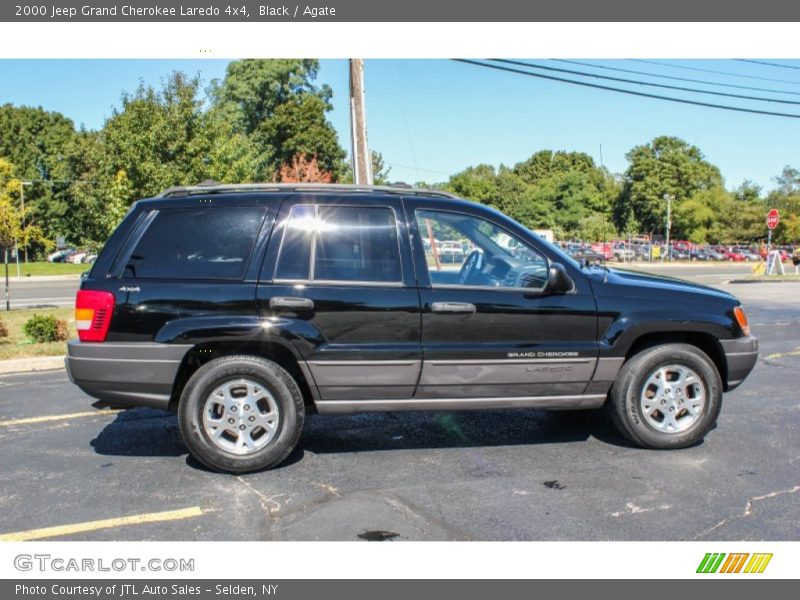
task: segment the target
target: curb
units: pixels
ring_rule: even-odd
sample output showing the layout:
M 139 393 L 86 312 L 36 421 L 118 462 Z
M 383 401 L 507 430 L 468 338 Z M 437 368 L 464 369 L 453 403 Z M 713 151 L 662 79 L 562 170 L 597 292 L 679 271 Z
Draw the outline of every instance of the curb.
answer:
M 0 375 L 30 372 L 47 371 L 63 369 L 65 357 L 64 355 L 56 356 L 31 357 L 16 359 L 0 360 Z
M 723 283 L 730 284 L 748 284 L 771 283 L 800 283 L 800 279 L 788 279 L 777 278 L 773 279 L 732 279 Z
M 667 269 L 672 268 L 693 268 L 704 269 L 702 268 L 738 267 L 755 264 L 754 262 L 709 261 L 676 261 L 662 262 L 658 261 L 648 262 L 634 262 L 626 263 L 613 261 L 608 261 L 605 265 L 611 267 L 618 266 L 622 267 L 626 265 L 638 268 L 650 267 Z

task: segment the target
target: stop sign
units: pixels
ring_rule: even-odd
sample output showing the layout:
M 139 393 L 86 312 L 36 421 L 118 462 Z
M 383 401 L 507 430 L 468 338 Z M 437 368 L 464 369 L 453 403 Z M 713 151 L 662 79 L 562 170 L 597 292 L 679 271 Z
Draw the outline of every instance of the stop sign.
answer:
M 779 222 L 779 214 L 778 210 L 773 208 L 767 213 L 766 223 L 769 229 L 775 229 Z

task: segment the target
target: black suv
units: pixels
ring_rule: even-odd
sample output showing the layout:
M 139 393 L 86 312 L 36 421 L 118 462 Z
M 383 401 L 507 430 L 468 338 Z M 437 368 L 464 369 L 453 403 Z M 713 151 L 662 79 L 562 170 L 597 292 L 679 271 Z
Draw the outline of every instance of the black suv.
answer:
M 221 185 L 169 189 L 158 197 L 137 202 L 108 241 L 77 294 L 76 317 L 80 340 L 69 342 L 67 366 L 71 380 L 103 406 L 146 406 L 177 411 L 183 440 L 197 460 L 218 471 L 243 472 L 279 465 L 297 444 L 307 415 L 403 410 L 447 410 L 503 408 L 586 409 L 604 407 L 622 434 L 635 445 L 651 448 L 682 448 L 698 442 L 713 427 L 720 410 L 722 393 L 738 386 L 757 362 L 757 345 L 739 301 L 722 291 L 673 279 L 582 265 L 498 211 L 439 192 L 389 187 L 286 185 Z

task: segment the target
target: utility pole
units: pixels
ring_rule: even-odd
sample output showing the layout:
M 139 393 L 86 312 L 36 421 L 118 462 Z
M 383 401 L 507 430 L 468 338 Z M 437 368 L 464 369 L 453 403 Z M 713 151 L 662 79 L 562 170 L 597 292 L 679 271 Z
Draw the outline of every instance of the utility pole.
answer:
M 349 59 L 350 73 L 350 92 L 351 126 L 354 183 L 358 185 L 371 185 L 373 181 L 371 158 L 367 142 L 363 70 L 363 59 Z
M 25 212 L 24 191 L 24 187 L 33 185 L 33 181 L 21 181 L 20 186 L 21 205 L 22 219 L 22 227 L 24 231 L 25 225 Z M 24 244 L 24 261 L 27 265 L 28 261 L 27 244 Z M 17 253 L 17 264 L 19 265 L 18 252 Z M 18 278 L 19 276 L 19 266 L 18 267 Z
M 10 311 L 9 281 L 8 262 L 8 249 L 4 247 L 4 256 L 5 278 L 5 297 L 6 311 Z
M 667 260 L 671 261 L 670 235 L 671 223 L 671 204 L 672 198 L 670 194 L 665 194 L 664 198 L 667 202 L 667 214 L 665 228 L 666 249 L 667 255 Z

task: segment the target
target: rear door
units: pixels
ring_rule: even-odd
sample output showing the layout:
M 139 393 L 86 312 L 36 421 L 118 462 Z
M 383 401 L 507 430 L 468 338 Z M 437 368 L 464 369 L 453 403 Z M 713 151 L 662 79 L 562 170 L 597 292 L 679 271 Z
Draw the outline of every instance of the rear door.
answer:
M 595 371 L 598 356 L 596 305 L 588 281 L 574 272 L 575 290 L 565 294 L 548 294 L 545 289 L 550 258 L 520 226 L 494 213 L 469 204 L 407 199 L 408 220 L 415 225 L 413 240 L 422 305 L 423 367 L 416 394 L 419 399 L 498 398 L 516 398 L 542 396 L 579 396 L 585 393 Z
M 260 313 L 268 319 L 280 319 L 296 336 L 293 343 L 304 358 L 319 395 L 318 402 L 399 399 L 412 398 L 421 367 L 420 328 L 420 308 L 401 199 L 394 195 L 338 194 L 298 194 L 285 201 L 281 209 L 262 270 L 258 293 Z

